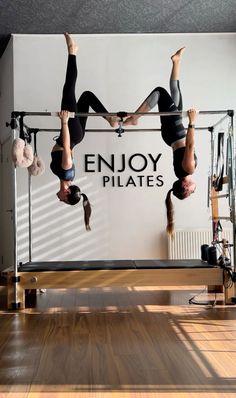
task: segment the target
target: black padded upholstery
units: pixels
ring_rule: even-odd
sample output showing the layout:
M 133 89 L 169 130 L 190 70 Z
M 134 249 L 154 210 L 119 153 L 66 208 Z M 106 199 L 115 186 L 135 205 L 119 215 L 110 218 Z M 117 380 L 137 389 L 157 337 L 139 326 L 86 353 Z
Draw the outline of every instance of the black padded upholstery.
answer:
M 82 270 L 86 271 L 93 270 L 112 270 L 135 269 L 165 269 L 188 268 L 210 268 L 214 267 L 207 263 L 200 260 L 100 260 L 96 261 L 90 260 L 92 261 L 69 261 L 35 262 L 29 262 L 19 265 L 18 272 L 52 271 L 63 271 Z

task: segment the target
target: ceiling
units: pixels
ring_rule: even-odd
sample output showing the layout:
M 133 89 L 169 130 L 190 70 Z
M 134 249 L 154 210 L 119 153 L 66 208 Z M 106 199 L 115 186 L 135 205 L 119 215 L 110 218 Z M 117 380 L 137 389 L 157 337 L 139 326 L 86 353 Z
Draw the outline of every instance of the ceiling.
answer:
M 26 34 L 59 34 L 66 31 L 76 34 L 123 33 L 197 33 L 220 32 L 236 32 L 236 0 L 0 0 L 0 58 L 8 43 L 11 33 Z

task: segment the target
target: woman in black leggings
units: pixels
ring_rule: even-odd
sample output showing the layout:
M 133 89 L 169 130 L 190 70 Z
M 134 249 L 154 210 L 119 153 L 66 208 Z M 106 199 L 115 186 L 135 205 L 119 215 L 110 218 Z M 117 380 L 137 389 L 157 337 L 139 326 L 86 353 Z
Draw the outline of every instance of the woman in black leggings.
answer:
M 174 231 L 174 211 L 171 199 L 171 191 L 179 199 L 184 199 L 191 195 L 196 190 L 196 186 L 191 176 L 194 172 L 197 165 L 197 158 L 194 149 L 194 141 L 195 125 L 197 114 L 196 109 L 189 109 L 188 114 L 189 124 L 186 132 L 182 123 L 182 115 L 165 116 L 161 116 L 161 130 L 162 138 L 168 146 L 172 147 L 173 153 L 173 165 L 175 174 L 178 180 L 174 182 L 173 186 L 168 192 L 165 200 L 167 212 L 167 231 L 171 236 Z M 153 90 L 138 108 L 136 112 L 148 112 L 156 105 L 158 105 L 159 112 L 167 112 L 182 111 L 182 99 L 179 82 L 180 68 L 180 63 L 185 47 L 179 50 L 171 57 L 172 63 L 172 69 L 170 79 L 170 88 L 171 96 L 163 87 L 158 87 Z M 138 118 L 142 115 L 133 115 L 125 120 L 124 125 L 136 125 Z
M 78 48 L 75 42 L 68 33 L 64 33 L 68 50 L 68 59 L 65 83 L 63 88 L 63 92 L 61 106 L 61 111 L 59 114 L 61 121 L 61 131 L 56 143 L 52 149 L 51 156 L 52 160 L 50 166 L 51 170 L 60 180 L 60 189 L 57 194 L 59 200 L 70 205 L 74 205 L 79 202 L 82 195 L 83 201 L 85 224 L 87 230 L 90 230 L 89 221 L 91 213 L 91 207 L 87 196 L 81 192 L 78 186 L 72 184 L 75 174 L 75 168 L 72 151 L 75 145 L 79 144 L 84 137 L 87 117 L 79 117 L 69 118 L 70 112 L 81 113 L 88 113 L 90 107 L 97 113 L 108 113 L 105 108 L 95 95 L 90 91 L 83 92 L 77 103 L 75 95 L 75 87 L 77 76 L 76 56 Z M 116 117 L 106 116 L 105 118 L 112 127 L 115 127 L 117 123 Z

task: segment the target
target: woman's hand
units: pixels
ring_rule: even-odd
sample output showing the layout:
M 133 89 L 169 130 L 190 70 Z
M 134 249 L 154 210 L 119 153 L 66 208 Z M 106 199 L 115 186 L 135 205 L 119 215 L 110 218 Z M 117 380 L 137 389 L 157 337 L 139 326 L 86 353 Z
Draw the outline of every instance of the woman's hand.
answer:
M 193 124 L 194 125 L 196 121 L 198 112 L 196 109 L 192 108 L 187 111 L 187 112 L 189 120 L 189 124 Z
M 61 123 L 63 124 L 67 124 L 69 119 L 70 113 L 69 111 L 63 110 L 62 111 L 58 113 L 59 118 L 61 119 Z

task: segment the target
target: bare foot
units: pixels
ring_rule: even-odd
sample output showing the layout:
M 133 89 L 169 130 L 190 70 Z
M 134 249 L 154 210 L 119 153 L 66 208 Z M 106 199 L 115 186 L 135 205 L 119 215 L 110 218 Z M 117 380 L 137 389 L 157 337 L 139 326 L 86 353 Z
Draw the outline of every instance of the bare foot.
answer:
M 131 125 L 137 125 L 138 123 L 138 117 L 132 116 L 129 117 L 125 120 L 123 124 L 124 126 Z
M 118 126 L 118 122 L 120 119 L 116 116 L 107 116 L 106 119 L 110 125 L 112 127 L 116 127 Z
M 186 48 L 187 47 L 183 47 L 179 49 L 175 54 L 171 56 L 171 59 L 174 63 L 175 62 L 180 60 L 182 55 L 184 52 Z
M 64 34 L 66 40 L 68 51 L 69 54 L 76 55 L 77 51 L 78 51 L 78 47 L 76 43 L 69 34 L 70 33 L 66 32 Z

